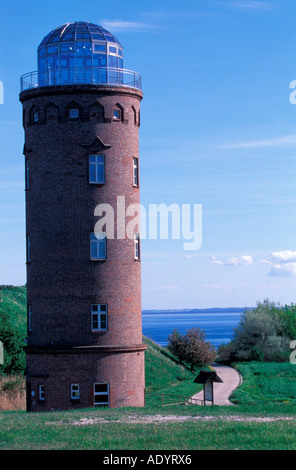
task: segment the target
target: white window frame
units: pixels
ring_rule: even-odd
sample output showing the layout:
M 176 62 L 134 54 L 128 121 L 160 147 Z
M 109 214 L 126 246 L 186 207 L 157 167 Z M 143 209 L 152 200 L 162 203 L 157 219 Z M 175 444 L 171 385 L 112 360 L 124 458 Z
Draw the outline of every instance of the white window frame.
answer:
M 94 389 L 93 387 L 94 395 L 94 406 L 105 406 L 109 407 L 110 403 L 110 390 L 109 383 L 94 383 Z M 95 390 L 95 386 L 97 385 L 106 385 L 107 387 L 107 391 L 105 392 L 96 392 Z M 108 401 L 106 402 L 96 403 L 96 397 L 98 397 L 102 395 L 108 395 Z
M 92 232 L 90 235 L 90 256 L 91 260 L 106 260 L 107 258 L 107 239 L 106 234 L 105 232 L 99 233 L 101 232 Z M 100 256 L 100 247 L 103 247 L 103 256 Z M 96 255 L 93 255 L 93 248 L 95 248 Z
M 138 187 L 139 185 L 139 159 L 135 157 L 133 157 L 133 186 Z
M 92 184 L 105 184 L 106 177 L 105 166 L 105 155 L 103 154 L 90 154 L 89 157 L 89 183 Z M 91 179 L 91 167 L 95 167 L 95 180 Z M 103 168 L 103 172 L 99 172 L 99 168 L 100 169 Z M 102 174 L 103 176 L 101 179 L 100 176 L 98 176 Z
M 107 331 L 108 327 L 108 308 L 107 304 L 92 304 L 91 307 L 91 327 L 92 331 Z M 102 322 L 106 322 L 106 326 L 102 328 Z M 98 327 L 94 327 L 94 326 L 95 321 L 96 323 L 97 321 Z M 105 320 L 101 320 L 103 316 L 106 316 Z
M 45 388 L 43 384 L 39 385 L 39 395 L 38 393 L 39 399 L 40 401 L 44 401 L 45 399 Z
M 79 384 L 75 383 L 77 384 L 71 384 L 71 398 L 72 400 L 76 400 L 80 399 L 80 389 Z
M 140 234 L 138 233 L 134 233 L 134 259 L 136 260 L 140 260 Z

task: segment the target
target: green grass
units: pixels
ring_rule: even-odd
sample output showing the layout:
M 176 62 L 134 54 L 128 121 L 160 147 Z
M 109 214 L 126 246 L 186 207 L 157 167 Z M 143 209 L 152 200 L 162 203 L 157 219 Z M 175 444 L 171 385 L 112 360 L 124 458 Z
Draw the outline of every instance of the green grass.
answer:
M 21 287 L 13 286 L 5 286 L 1 285 L 0 288 L 0 324 L 7 324 L 20 333 L 21 335 L 26 336 L 27 332 L 27 292 L 26 287 L 22 286 Z
M 151 340 L 144 337 L 144 340 L 147 345 L 147 349 L 145 355 L 145 384 L 147 393 L 146 400 L 146 406 L 152 406 L 161 402 L 161 395 L 151 395 L 148 393 L 159 394 L 164 394 L 164 399 L 165 403 L 171 403 L 179 400 L 179 396 L 186 397 L 190 397 L 202 390 L 202 386 L 194 384 L 194 380 L 198 374 L 199 368 L 193 373 L 186 367 L 180 364 L 166 349 L 159 346 Z
M 295 438 L 296 432 L 296 366 L 288 363 L 253 363 L 240 363 L 236 365 L 243 377 L 243 384 L 233 393 L 232 400 L 236 405 L 231 407 L 176 405 L 162 407 L 160 395 L 151 396 L 147 395 L 145 408 L 97 409 L 93 408 L 73 411 L 38 413 L 27 413 L 23 411 L 8 411 L 0 412 L 0 450 L 30 450 L 81 450 L 180 450 L 296 450 Z M 192 396 L 202 388 L 193 382 L 199 370 L 193 373 L 173 358 L 166 349 L 160 347 L 150 340 L 143 338 L 148 345 L 145 356 L 146 392 L 164 394 L 165 405 L 177 402 L 179 396 Z M 22 287 L 10 287 L 0 290 L 0 321 L 8 322 L 19 331 L 26 331 L 26 289 Z M 175 417 L 172 421 L 165 421 L 171 415 Z M 262 421 L 253 421 L 259 417 Z
M 233 403 L 244 404 L 273 403 L 283 404 L 288 403 L 296 405 L 296 366 L 289 363 L 269 363 L 251 362 L 249 363 L 240 363 L 235 366 L 240 372 L 243 378 L 243 383 L 233 394 L 231 398 Z

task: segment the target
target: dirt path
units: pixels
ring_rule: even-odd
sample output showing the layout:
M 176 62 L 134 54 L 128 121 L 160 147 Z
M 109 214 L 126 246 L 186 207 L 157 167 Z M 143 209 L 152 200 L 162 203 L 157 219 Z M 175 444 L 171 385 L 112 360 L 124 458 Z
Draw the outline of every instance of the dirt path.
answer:
M 217 374 L 221 379 L 223 383 L 213 383 L 214 389 L 213 388 L 214 400 L 214 404 L 221 406 L 229 406 L 233 404 L 229 401 L 229 397 L 234 390 L 239 386 L 242 381 L 240 374 L 233 368 L 228 366 L 220 365 L 215 363 L 211 365 L 215 370 Z M 199 400 L 203 400 L 203 391 L 191 397 Z

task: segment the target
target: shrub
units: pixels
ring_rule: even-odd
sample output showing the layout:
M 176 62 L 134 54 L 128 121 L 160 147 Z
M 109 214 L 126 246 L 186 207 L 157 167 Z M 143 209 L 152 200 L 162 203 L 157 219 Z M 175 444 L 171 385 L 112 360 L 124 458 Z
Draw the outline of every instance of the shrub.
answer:
M 286 310 L 283 315 L 283 308 L 265 299 L 263 303 L 258 303 L 256 309 L 246 310 L 242 316 L 239 325 L 234 330 L 234 337 L 227 349 L 224 344 L 218 348 L 219 357 L 223 360 L 255 361 L 268 362 L 282 362 L 287 360 L 290 354 L 289 349 L 290 339 L 287 334 L 288 330 L 287 324 L 288 324 L 287 318 L 291 319 Z
M 172 334 L 168 338 L 168 350 L 182 362 L 190 363 L 192 372 L 196 366 L 197 367 L 209 364 L 216 359 L 217 355 L 215 350 L 211 343 L 206 341 L 205 332 L 196 327 L 186 330 L 185 334 L 181 334 L 179 330 L 173 330 Z

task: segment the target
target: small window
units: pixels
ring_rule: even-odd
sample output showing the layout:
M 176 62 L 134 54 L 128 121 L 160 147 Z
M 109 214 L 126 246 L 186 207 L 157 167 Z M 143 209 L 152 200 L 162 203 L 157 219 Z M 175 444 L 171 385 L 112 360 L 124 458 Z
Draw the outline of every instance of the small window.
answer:
M 135 233 L 134 236 L 134 258 L 135 260 L 139 260 L 140 258 L 140 238 L 139 233 Z
M 97 232 L 95 233 L 91 233 L 90 236 L 90 254 L 91 260 L 106 260 L 106 252 L 107 244 L 106 233 L 101 233 Z
M 94 405 L 96 406 L 109 407 L 109 384 L 105 383 L 95 383 L 94 386 Z
M 139 173 L 138 162 L 138 158 L 133 158 L 133 184 L 134 186 L 138 186 L 139 184 Z
M 117 51 L 116 47 L 112 46 L 109 46 L 109 52 L 112 53 L 116 54 L 117 52 Z
M 118 109 L 114 109 L 113 114 L 113 119 L 116 120 L 120 120 L 121 118 L 121 111 Z
M 39 399 L 40 401 L 44 401 L 45 399 L 45 389 L 44 385 L 39 385 Z
M 89 155 L 89 183 L 98 184 L 104 184 L 105 182 L 105 159 L 104 155 Z
M 91 306 L 91 317 L 92 331 L 106 331 L 107 329 L 107 305 L 105 304 L 96 304 Z
M 27 320 L 28 328 L 28 332 L 31 332 L 32 331 L 32 327 L 31 310 L 31 305 L 28 305 L 27 310 Z
M 28 189 L 29 189 L 30 185 L 29 187 L 29 162 L 27 159 L 25 162 L 25 188 Z
M 37 111 L 34 111 L 33 114 L 33 122 L 36 123 L 39 121 L 39 115 Z
M 76 400 L 78 400 L 80 398 L 79 393 L 79 384 L 71 384 L 71 399 Z
M 31 250 L 30 235 L 27 235 L 27 263 L 31 262 Z
M 77 109 L 70 109 L 70 119 L 78 119 L 79 117 L 79 110 Z

